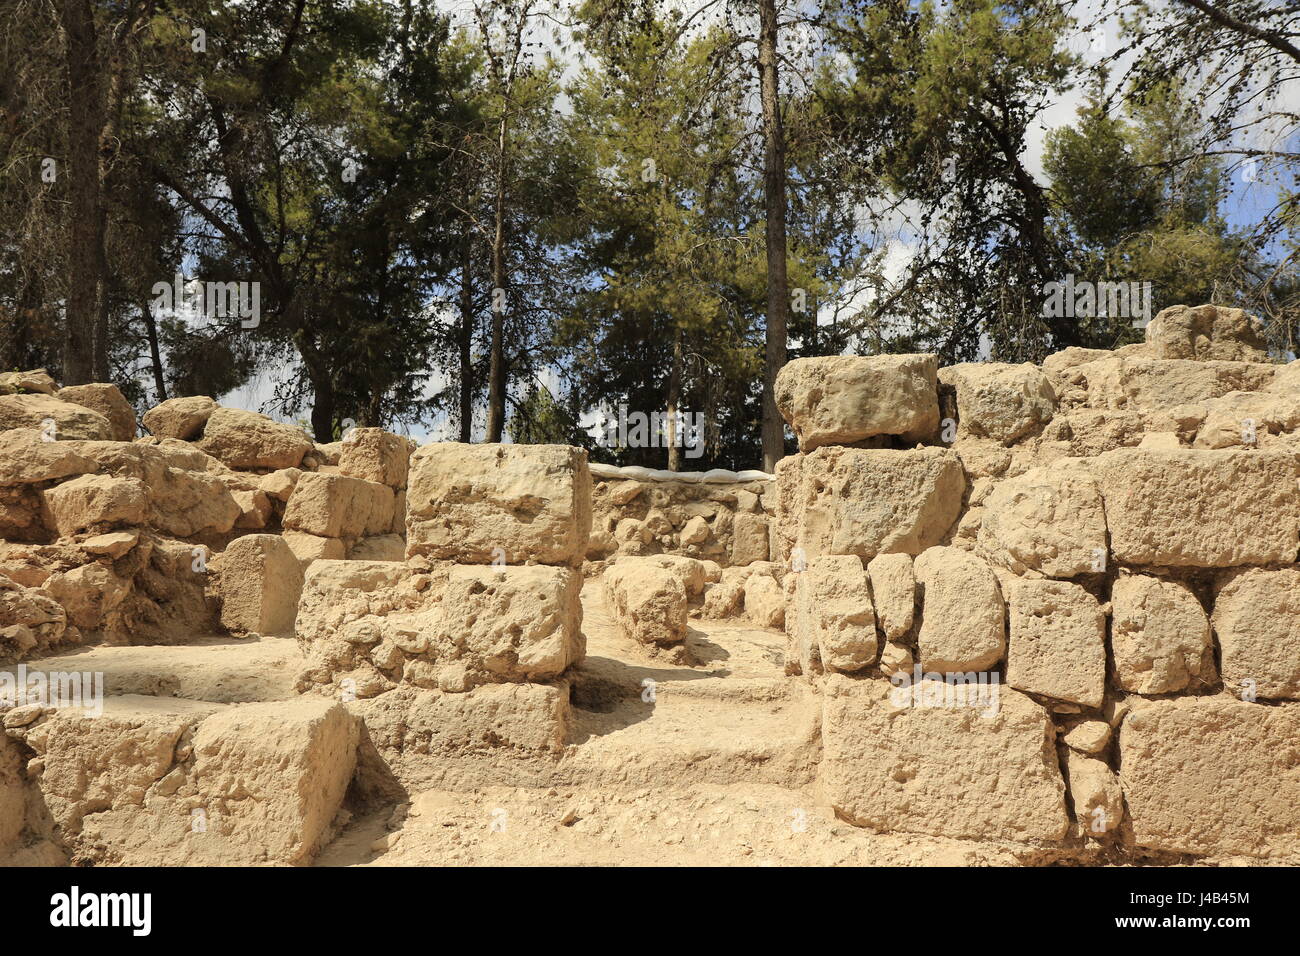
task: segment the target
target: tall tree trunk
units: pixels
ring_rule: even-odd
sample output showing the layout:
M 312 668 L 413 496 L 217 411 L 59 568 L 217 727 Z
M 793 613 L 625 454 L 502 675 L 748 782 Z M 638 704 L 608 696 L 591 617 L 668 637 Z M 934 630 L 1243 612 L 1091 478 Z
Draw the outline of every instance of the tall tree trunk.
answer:
M 459 440 L 465 444 L 471 441 L 472 427 L 473 372 L 471 351 L 473 326 L 473 231 L 467 222 L 463 242 L 459 298 L 460 320 L 458 332 L 459 372 Z
M 762 446 L 764 471 L 774 472 L 777 461 L 784 455 L 784 425 L 776 405 L 774 393 L 775 378 L 787 359 L 787 335 L 789 296 L 787 272 L 785 144 L 778 99 L 779 83 L 777 63 L 777 14 L 774 0 L 759 0 L 760 24 L 758 55 L 764 138 L 764 194 L 766 219 L 767 293 L 765 361 L 762 401 Z
M 91 0 L 60 0 L 58 8 L 66 45 L 65 50 L 69 95 L 68 157 L 66 170 L 69 224 L 69 247 L 61 380 L 65 385 L 84 384 L 93 380 L 96 369 L 96 336 L 103 281 L 103 252 L 104 222 L 98 153 L 103 122 L 103 104 L 95 25 Z
M 667 423 L 668 471 L 680 471 L 682 462 L 682 448 L 678 440 L 678 430 L 677 415 L 680 402 L 682 371 L 682 331 L 678 329 L 674 332 L 672 361 L 668 383 L 666 417 Z
M 334 441 L 335 397 L 332 383 L 327 375 L 318 377 L 309 367 L 309 377 L 313 385 L 314 399 L 311 417 L 312 429 L 315 441 L 319 443 L 329 443 Z
M 493 287 L 487 423 L 486 442 L 501 442 L 505 412 L 506 372 L 504 362 L 503 345 L 506 282 L 505 255 L 505 213 L 508 133 L 508 112 L 503 112 L 499 128 L 492 256 Z
M 334 441 L 334 426 L 337 407 L 337 397 L 329 365 L 316 347 L 309 335 L 303 313 L 304 306 L 299 299 L 289 299 L 284 311 L 294 329 L 293 339 L 313 389 L 313 403 L 311 421 L 314 440 L 319 443 L 329 443 Z
M 145 325 L 150 352 L 152 371 L 156 393 L 156 403 L 160 403 L 167 399 L 167 395 L 158 338 L 156 321 L 149 303 L 146 299 L 140 306 L 142 318 Z

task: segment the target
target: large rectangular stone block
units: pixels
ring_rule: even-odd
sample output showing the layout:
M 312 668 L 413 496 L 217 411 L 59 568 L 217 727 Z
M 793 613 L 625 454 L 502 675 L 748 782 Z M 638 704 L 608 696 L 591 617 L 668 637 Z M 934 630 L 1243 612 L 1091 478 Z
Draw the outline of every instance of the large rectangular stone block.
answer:
M 1106 673 L 1105 616 L 1096 599 L 1080 585 L 1071 582 L 1037 579 L 1021 579 L 1014 582 L 1007 593 L 1010 621 L 1010 637 L 1007 661 L 1007 682 L 1019 690 L 1098 709 L 1103 702 Z
M 1110 355 L 1099 360 L 1078 365 L 1064 373 L 1070 384 L 1086 388 L 1089 407 L 1151 412 L 1168 409 L 1180 405 L 1219 397 L 1233 391 L 1256 391 L 1269 385 L 1274 373 L 1274 366 L 1255 362 L 1227 361 L 1199 361 L 1188 359 L 1148 359 Z
M 1022 842 L 1056 841 L 1065 837 L 1069 824 L 1051 720 L 1045 710 L 1026 696 L 1003 686 L 997 687 L 997 711 L 969 706 L 898 706 L 891 701 L 892 683 L 883 680 L 855 681 L 833 677 L 825 705 L 823 729 L 824 758 L 819 771 L 820 791 L 840 816 L 857 825 L 881 831 L 913 832 L 964 839 Z M 924 692 L 932 680 L 917 685 Z
M 356 764 L 359 724 L 341 704 L 315 698 L 231 706 L 162 698 L 112 697 L 98 718 L 63 711 L 21 729 L 21 735 L 42 761 L 34 783 L 76 862 L 113 865 L 241 865 L 306 863 L 327 838 Z
M 870 356 L 824 356 L 791 360 L 781 369 L 775 384 L 775 400 L 784 418 L 791 424 L 803 451 L 808 452 L 825 445 L 850 443 L 880 435 L 899 435 L 911 442 L 932 438 L 939 425 L 937 382 L 938 358 L 933 353 Z
M 396 496 L 392 488 L 376 482 L 334 474 L 304 473 L 298 480 L 288 501 L 283 520 L 284 528 L 326 537 L 354 537 L 386 533 L 392 524 Z
M 1268 706 L 1225 697 L 1191 697 L 1143 703 L 1131 711 L 1122 724 L 1119 737 L 1120 777 L 1132 823 L 1132 839 L 1140 847 L 1183 853 L 1291 858 L 1300 853 L 1300 705 Z
M 568 446 L 438 443 L 421 446 L 412 456 L 407 502 L 407 554 L 471 564 L 522 564 L 529 559 L 544 564 L 571 564 L 583 560 L 591 527 L 592 482 L 584 450 Z
M 1300 569 L 1289 567 L 1277 569 L 1250 568 L 1233 571 L 1219 583 L 1212 618 L 1221 649 L 1223 681 L 1232 693 L 1248 692 L 1265 699 L 1300 698 Z
M 827 446 L 791 461 L 785 458 L 777 469 L 781 551 L 792 563 L 822 554 L 855 554 L 867 561 L 879 553 L 900 552 L 916 555 L 941 541 L 960 513 L 966 480 L 958 456 L 952 450 L 935 448 L 907 450 L 863 449 Z
M 1297 459 L 1289 452 L 1205 450 L 1160 450 L 1125 448 L 1106 453 L 1096 460 L 1095 470 L 1102 493 L 1114 560 L 1125 564 L 1160 566 L 1227 567 L 1248 564 L 1293 563 L 1300 545 L 1300 491 L 1297 487 Z
M 214 563 L 218 574 L 218 590 L 221 600 L 221 622 L 229 630 L 237 633 L 278 634 L 292 632 L 303 581 L 302 566 L 289 544 L 280 535 L 254 534 L 240 537 L 231 542 Z

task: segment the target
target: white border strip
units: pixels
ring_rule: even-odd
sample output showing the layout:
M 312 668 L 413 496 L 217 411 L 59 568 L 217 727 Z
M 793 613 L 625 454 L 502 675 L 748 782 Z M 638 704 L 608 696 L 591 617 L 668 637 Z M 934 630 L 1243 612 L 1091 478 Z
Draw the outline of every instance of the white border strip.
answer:
M 745 483 L 759 481 L 774 481 L 776 476 L 757 470 L 746 470 L 739 473 L 723 469 L 715 469 L 705 472 L 679 472 L 651 469 L 640 466 L 629 466 L 621 467 L 595 462 L 588 464 L 592 475 L 597 478 L 610 479 L 618 478 L 643 481 L 724 484 Z

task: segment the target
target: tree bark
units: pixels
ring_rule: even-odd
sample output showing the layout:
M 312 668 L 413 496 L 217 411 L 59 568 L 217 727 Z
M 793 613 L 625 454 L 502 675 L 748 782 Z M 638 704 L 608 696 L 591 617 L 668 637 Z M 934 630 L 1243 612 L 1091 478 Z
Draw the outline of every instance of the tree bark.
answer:
M 473 370 L 471 353 L 473 324 L 473 233 L 470 225 L 467 221 L 463 243 L 459 296 L 460 321 L 458 330 L 459 374 L 459 440 L 464 443 L 471 442 L 472 430 Z
M 149 303 L 146 299 L 140 306 L 142 318 L 145 325 L 150 352 L 152 369 L 156 393 L 156 404 L 167 400 L 167 394 L 158 338 L 156 321 Z
M 62 385 L 84 384 L 93 380 L 96 369 L 96 336 L 103 281 L 103 243 L 105 227 L 98 152 L 103 121 L 103 100 L 94 16 L 91 0 L 61 0 L 58 10 L 65 37 L 66 70 L 69 87 L 68 157 L 66 167 L 69 227 L 67 287 L 62 363 Z
M 759 0 L 760 26 L 758 57 L 764 139 L 764 192 L 766 219 L 767 293 L 764 376 L 762 398 L 762 450 L 764 471 L 773 472 L 777 463 L 784 454 L 784 424 L 775 403 L 775 378 L 787 359 L 787 336 L 789 301 L 787 270 L 785 142 L 779 105 L 779 80 L 777 64 L 777 14 L 774 0 Z
M 667 467 L 669 471 L 680 471 L 682 463 L 682 448 L 678 440 L 678 426 L 676 418 L 680 402 L 682 371 L 682 332 L 678 328 L 674 333 L 672 358 L 667 393 L 666 423 L 668 448 Z
M 503 350 L 506 281 L 505 254 L 506 233 L 505 214 L 508 135 L 508 105 L 504 105 L 499 130 L 494 215 L 494 232 L 492 250 L 492 308 L 487 425 L 486 442 L 501 442 L 505 413 L 506 374 Z

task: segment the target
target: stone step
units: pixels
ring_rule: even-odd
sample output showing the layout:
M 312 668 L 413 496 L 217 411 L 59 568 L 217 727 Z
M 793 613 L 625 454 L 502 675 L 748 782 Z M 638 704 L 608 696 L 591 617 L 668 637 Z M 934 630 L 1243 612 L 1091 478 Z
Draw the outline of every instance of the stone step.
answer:
M 184 645 L 91 646 L 21 663 L 26 675 L 77 672 L 103 675 L 102 694 L 107 698 L 129 695 L 176 698 L 223 703 L 282 700 L 295 697 L 294 678 L 302 663 L 302 655 L 293 639 L 264 637 L 260 638 L 206 638 Z M 18 681 L 20 665 L 6 665 L 0 672 Z
M 826 807 L 817 805 L 810 791 L 760 784 L 687 784 L 630 789 L 493 787 L 473 792 L 421 791 L 399 805 L 356 818 L 317 858 L 315 866 L 577 865 L 598 866 L 716 866 L 811 865 L 878 866 L 1008 866 L 1057 862 L 1068 854 L 1008 844 L 974 842 L 909 834 L 878 834 L 843 823 Z

